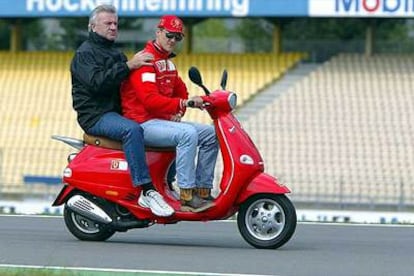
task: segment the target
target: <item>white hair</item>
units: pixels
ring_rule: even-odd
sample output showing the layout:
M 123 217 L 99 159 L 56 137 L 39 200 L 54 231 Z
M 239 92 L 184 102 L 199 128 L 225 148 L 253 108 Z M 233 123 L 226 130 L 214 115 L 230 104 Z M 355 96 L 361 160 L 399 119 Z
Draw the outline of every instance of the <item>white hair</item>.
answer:
M 92 25 L 96 23 L 96 18 L 99 13 L 105 12 L 115 14 L 117 14 L 117 10 L 116 10 L 115 6 L 107 4 L 103 4 L 96 7 L 91 13 L 89 17 L 88 30 L 89 31 L 93 30 L 92 29 Z

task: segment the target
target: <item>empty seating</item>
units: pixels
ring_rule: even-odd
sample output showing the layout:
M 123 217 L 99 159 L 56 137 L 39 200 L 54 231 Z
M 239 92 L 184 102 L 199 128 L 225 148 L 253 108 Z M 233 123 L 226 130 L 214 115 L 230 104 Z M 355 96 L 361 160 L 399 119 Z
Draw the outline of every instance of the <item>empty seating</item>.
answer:
M 1 127 L 0 138 L 0 158 L 2 167 L 0 171 L 0 192 L 25 192 L 24 175 L 52 177 L 60 176 L 66 162 L 66 156 L 73 150 L 66 145 L 50 139 L 51 135 L 56 134 L 80 138 L 82 132 L 76 121 L 76 113 L 72 110 L 70 74 L 69 67 L 73 52 L 20 52 L 16 53 L 0 52 L 0 123 Z M 181 76 L 188 86 L 191 95 L 198 95 L 204 92 L 190 82 L 187 75 L 187 70 L 193 65 L 199 67 L 207 86 L 213 89 L 219 88 L 221 72 L 225 67 L 229 72 L 228 88 L 239 93 L 239 104 L 243 104 L 255 93 L 276 79 L 290 67 L 300 60 L 302 54 L 284 54 L 280 55 L 264 54 L 233 55 L 219 54 L 199 54 L 195 55 L 179 55 L 175 61 L 179 69 Z M 211 122 L 206 113 L 198 110 L 189 110 L 186 119 L 202 122 Z
M 25 175 L 43 175 L 55 177 L 60 176 L 66 162 L 66 155 L 71 151 L 68 147 L 51 140 L 51 135 L 58 134 L 80 137 L 81 132 L 77 124 L 75 114 L 72 110 L 71 103 L 69 64 L 73 53 L 49 52 L 30 52 L 18 53 L 0 52 L 0 58 L 2 62 L 0 66 L 0 91 L 1 105 L 0 114 L 2 130 L 0 134 L 0 149 L 3 161 L 1 179 L 2 183 L 0 187 L 3 192 L 14 191 L 24 191 L 23 179 Z
M 414 82 L 414 56 L 390 55 L 379 55 L 368 58 L 362 55 L 343 54 L 336 57 L 321 66 L 306 78 L 276 100 L 267 108 L 248 120 L 246 126 L 261 150 L 267 171 L 280 177 L 293 191 L 292 197 L 297 200 L 310 201 L 315 200 L 328 203 L 351 202 L 363 204 L 396 205 L 403 203 L 414 205 L 414 197 L 412 191 L 414 187 L 414 151 L 413 146 L 414 130 L 413 126 L 414 118 L 414 95 L 411 87 Z

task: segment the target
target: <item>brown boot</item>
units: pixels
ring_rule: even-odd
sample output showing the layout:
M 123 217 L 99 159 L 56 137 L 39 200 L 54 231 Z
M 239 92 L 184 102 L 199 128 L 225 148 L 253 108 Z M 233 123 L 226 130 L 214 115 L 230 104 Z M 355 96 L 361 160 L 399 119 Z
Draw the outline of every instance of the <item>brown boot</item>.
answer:
M 211 189 L 209 188 L 196 188 L 196 193 L 200 198 L 205 200 L 210 201 L 214 200 L 214 199 L 211 195 Z
M 180 191 L 181 211 L 200 212 L 204 211 L 214 206 L 213 202 L 208 201 L 204 200 L 199 197 L 194 193 L 194 189 L 182 189 L 181 187 Z

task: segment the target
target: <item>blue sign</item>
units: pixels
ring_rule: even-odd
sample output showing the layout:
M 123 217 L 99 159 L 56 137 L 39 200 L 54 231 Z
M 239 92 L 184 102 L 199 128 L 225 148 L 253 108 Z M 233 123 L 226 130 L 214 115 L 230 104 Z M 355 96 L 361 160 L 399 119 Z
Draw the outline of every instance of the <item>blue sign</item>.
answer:
M 414 0 L 13 0 L 0 0 L 0 18 L 17 17 L 86 17 L 99 4 L 113 4 L 121 17 L 158 17 L 165 14 L 173 14 L 183 17 L 305 17 L 408 17 L 414 17 Z
M 258 17 L 308 16 L 308 0 L 297 0 L 293 1 L 289 0 L 20 0 L 8 1 L 2 0 L 0 3 L 0 18 L 11 17 L 75 17 L 88 16 L 91 11 L 98 5 L 103 4 L 112 4 L 117 8 L 120 16 L 135 17 L 155 17 L 167 14 L 174 14 L 183 17 Z

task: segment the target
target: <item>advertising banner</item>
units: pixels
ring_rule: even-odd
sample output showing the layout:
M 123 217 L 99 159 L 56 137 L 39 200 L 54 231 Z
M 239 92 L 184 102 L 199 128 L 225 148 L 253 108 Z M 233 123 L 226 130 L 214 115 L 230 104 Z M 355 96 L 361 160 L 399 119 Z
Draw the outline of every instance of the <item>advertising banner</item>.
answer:
M 399 17 L 414 18 L 414 0 L 309 0 L 309 16 L 314 17 L 390 17 Z
M 156 17 L 166 14 L 175 14 L 181 17 L 303 17 L 395 17 L 414 18 L 414 0 L 0 0 L 0 18 L 17 17 L 87 17 L 92 9 L 101 4 L 112 4 L 117 8 L 120 16 L 133 17 Z
M 166 14 L 175 14 L 182 17 L 252 17 L 265 16 L 274 17 L 278 16 L 282 17 L 287 16 L 307 16 L 308 12 L 308 0 L 297 0 L 293 1 L 287 0 L 13 0 L 0 0 L 0 18 L 11 17 L 76 17 L 89 15 L 90 11 L 98 5 L 103 4 L 111 4 L 117 7 L 120 16 L 138 17 L 155 17 Z

